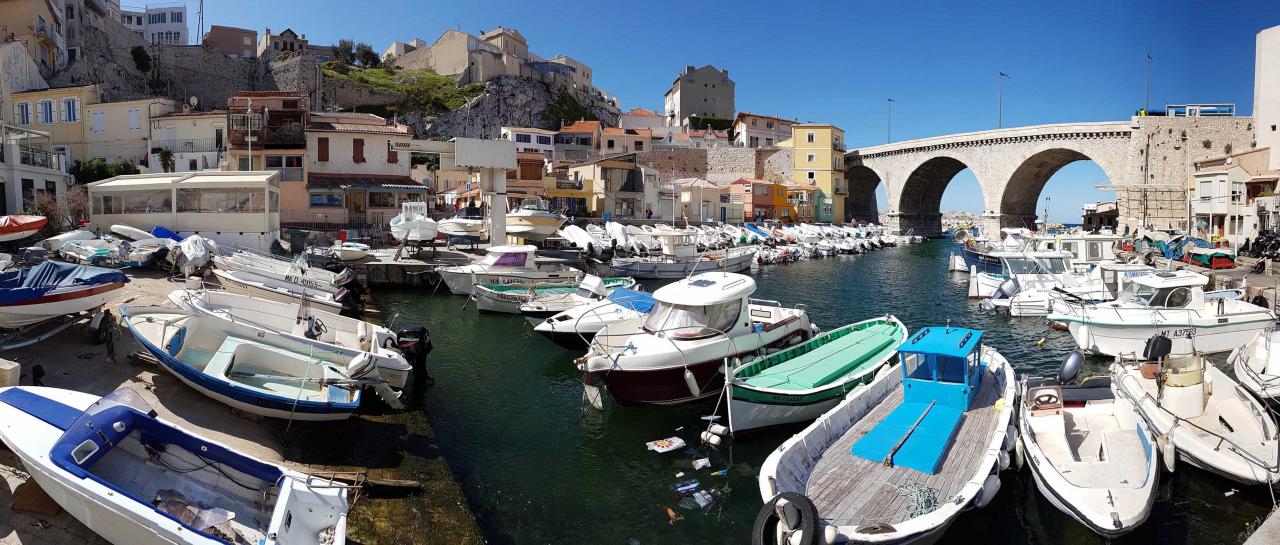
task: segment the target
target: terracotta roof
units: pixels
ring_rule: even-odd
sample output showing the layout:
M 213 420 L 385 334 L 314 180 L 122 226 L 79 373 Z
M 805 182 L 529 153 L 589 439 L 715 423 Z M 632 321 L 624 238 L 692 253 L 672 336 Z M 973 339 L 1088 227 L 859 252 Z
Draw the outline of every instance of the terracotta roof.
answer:
M 705 137 L 707 131 L 703 130 L 691 129 L 687 131 L 688 138 L 701 138 Z M 713 133 L 716 138 L 727 138 L 727 131 L 723 130 L 714 130 Z
M 607 127 L 603 129 L 603 135 L 620 136 L 630 135 L 640 137 L 652 137 L 652 130 L 648 129 L 627 129 L 611 127 Z
M 517 151 L 516 155 L 518 160 L 521 159 L 545 161 L 545 157 L 543 153 L 537 152 L 531 152 Z
M 313 122 L 309 125 L 307 130 L 311 131 L 328 132 L 349 132 L 379 134 L 406 135 L 410 133 L 408 126 L 404 125 L 376 125 L 349 123 Z
M 757 184 L 769 184 L 774 183 L 767 180 L 761 179 L 756 179 L 740 178 L 729 185 L 743 185 L 748 183 Z
M 658 115 L 655 111 L 643 108 L 634 108 L 624 113 L 624 115 L 628 115 L 650 117 L 657 117 Z
M 796 123 L 796 121 L 784 119 L 779 117 L 747 112 L 739 112 L 735 117 L 735 124 L 744 117 L 748 116 L 762 119 L 779 121 L 788 125 Z
M 202 111 L 178 111 L 157 115 L 156 118 L 177 117 L 189 117 L 212 116 L 226 116 L 227 110 L 217 109 L 216 110 Z
M 576 121 L 568 125 L 563 125 L 559 132 L 582 133 L 590 132 L 593 133 L 598 130 L 601 130 L 602 126 L 601 121 Z
M 310 172 L 307 176 L 307 189 L 314 189 L 378 188 L 387 189 L 425 191 L 429 188 L 426 184 L 416 181 L 408 176 L 396 176 L 392 175 L 376 176 L 349 174 L 331 174 Z

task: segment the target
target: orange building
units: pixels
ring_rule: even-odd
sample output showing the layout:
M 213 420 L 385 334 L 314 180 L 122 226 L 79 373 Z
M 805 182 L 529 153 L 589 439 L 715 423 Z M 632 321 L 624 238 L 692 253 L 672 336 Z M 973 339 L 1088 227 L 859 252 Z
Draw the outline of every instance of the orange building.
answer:
M 796 215 L 793 207 L 788 200 L 788 191 L 785 185 L 771 182 L 767 180 L 740 178 L 729 185 L 729 196 L 731 202 L 742 204 L 745 221 L 774 220 L 792 218 Z

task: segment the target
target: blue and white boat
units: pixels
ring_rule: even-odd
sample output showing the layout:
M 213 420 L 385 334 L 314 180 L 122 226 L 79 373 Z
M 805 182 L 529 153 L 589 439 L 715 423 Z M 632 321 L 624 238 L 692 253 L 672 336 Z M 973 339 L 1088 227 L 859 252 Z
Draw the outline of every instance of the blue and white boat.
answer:
M 982 344 L 983 331 L 949 327 L 925 327 L 898 346 L 899 363 L 856 390 L 802 431 L 785 442 L 768 457 L 760 470 L 759 485 L 765 504 L 757 527 L 768 541 L 781 532 L 794 542 L 902 544 L 935 542 L 962 511 L 987 506 L 1000 488 L 999 472 L 1008 466 L 1016 437 L 1012 423 L 1016 386 L 1013 368 L 994 348 Z M 777 517 L 779 511 L 799 516 Z
M 346 419 L 360 406 L 362 386 L 383 383 L 378 374 L 376 362 L 367 353 L 333 349 L 280 335 L 273 335 L 251 325 L 222 319 L 201 312 L 169 307 L 121 307 L 120 312 L 122 321 L 138 341 L 168 370 L 183 382 L 215 400 L 249 413 L 276 418 L 313 421 Z
M 350 487 L 329 480 L 302 474 L 250 456 L 161 420 L 149 404 L 133 389 L 122 389 L 103 397 L 68 390 L 39 387 L 0 388 L 0 440 L 17 455 L 34 480 L 62 509 L 111 543 L 137 545 L 230 545 L 235 544 L 284 545 L 326 543 L 345 544 Z
M 980 234 L 972 236 L 963 237 L 959 241 L 963 243 L 962 255 L 965 263 L 965 269 L 971 272 L 986 273 L 994 275 L 1001 275 L 1005 272 L 1000 257 L 992 254 L 1001 251 L 1017 251 L 1032 248 L 1030 238 L 1032 233 L 1026 229 L 1005 228 L 1001 230 L 1003 234 L 1003 240 L 990 240 Z

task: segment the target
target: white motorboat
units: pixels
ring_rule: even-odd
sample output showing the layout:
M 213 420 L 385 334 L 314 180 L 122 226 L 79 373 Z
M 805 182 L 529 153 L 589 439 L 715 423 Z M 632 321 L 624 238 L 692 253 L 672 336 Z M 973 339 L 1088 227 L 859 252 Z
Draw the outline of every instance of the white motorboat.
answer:
M 541 306 L 556 306 L 568 303 L 578 304 L 603 298 L 610 290 L 618 288 L 628 288 L 636 284 L 633 278 L 611 278 L 603 279 L 594 275 L 585 275 L 582 281 L 576 285 L 569 283 L 523 284 L 476 284 L 472 286 L 471 298 L 476 302 L 477 311 L 510 314 L 522 314 L 521 306 L 533 303 Z M 558 313 L 543 314 L 538 320 Z
M 473 284 L 506 284 L 577 283 L 581 281 L 583 273 L 560 260 L 541 259 L 536 256 L 536 247 L 528 245 L 504 245 L 489 248 L 485 257 L 478 263 L 463 265 L 442 267 L 437 270 L 439 276 L 454 295 L 470 295 Z
M 170 245 L 170 250 L 166 257 L 167 261 L 173 266 L 184 276 L 190 276 L 201 270 L 213 260 L 218 251 L 216 242 L 211 239 L 193 234 L 176 243 Z
M 35 234 L 48 223 L 47 217 L 32 215 L 1 215 L 0 220 L 0 242 L 10 242 L 24 239 Z
M 646 316 L 609 325 L 597 333 L 587 354 L 575 360 L 588 388 L 588 398 L 598 407 L 599 393 L 590 389 L 601 382 L 620 404 L 678 404 L 718 394 L 724 385 L 723 367 L 728 359 L 751 356 L 771 348 L 783 348 L 806 340 L 814 334 L 804 308 L 785 308 L 778 302 L 750 300 L 756 288 L 754 280 L 742 274 L 717 272 L 699 274 L 659 288 L 653 295 L 659 304 Z
M 1052 233 L 1041 235 L 1032 235 L 1028 237 L 1036 250 L 1065 251 L 1071 254 L 1072 260 L 1075 265 L 1089 267 L 1103 263 L 1116 261 L 1115 248 L 1125 237 L 1111 233 L 1107 234 L 1078 232 Z
M 571 292 L 540 294 L 519 305 L 518 312 L 535 326 L 547 319 L 566 311 L 577 307 L 595 304 L 605 299 L 612 292 L 619 289 L 629 289 L 635 286 L 636 282 L 633 278 L 609 278 L 601 279 L 593 275 L 587 275 L 577 289 Z
M 130 281 L 125 274 L 116 270 L 51 261 L 45 261 L 35 266 L 16 270 L 10 270 L 0 273 L 0 329 L 14 329 L 59 317 L 76 314 L 100 307 L 116 296 L 116 292 Z
M 1273 484 L 1280 481 L 1280 443 L 1277 438 L 1277 426 L 1267 408 L 1236 382 L 1199 354 L 1169 356 L 1173 343 L 1165 336 L 1155 336 L 1137 361 L 1118 360 L 1109 368 L 1116 393 L 1131 400 L 1159 439 L 1158 446 L 1167 469 L 1173 470 L 1177 459 L 1244 484 Z
M 1203 287 L 1209 282 L 1207 277 L 1191 271 L 1166 271 L 1133 278 L 1115 301 L 1100 302 L 1061 300 L 1047 320 L 1066 324 L 1074 340 L 1080 348 L 1088 352 L 1136 359 L 1142 352 L 1147 339 L 1159 334 L 1173 339 L 1172 354 L 1177 355 L 1225 352 L 1243 345 L 1257 333 L 1271 327 L 1276 319 L 1269 310 L 1236 299 L 1207 297 Z
M 248 455 L 162 420 L 137 392 L 125 388 L 103 397 L 68 390 L 40 387 L 0 387 L 0 440 L 15 453 L 40 488 L 71 516 L 111 543 L 137 545 L 203 545 L 249 543 L 265 545 L 288 545 L 298 543 L 345 544 L 350 487 L 327 479 L 306 475 Z
M 89 240 L 96 239 L 97 235 L 91 231 L 83 230 L 72 230 L 43 240 L 37 245 L 47 250 L 53 252 L 58 252 L 66 242 L 77 240 Z
M 442 234 L 451 239 L 458 239 L 471 242 L 478 242 L 486 238 L 487 228 L 486 222 L 481 218 L 473 218 L 459 216 L 443 220 L 437 223 L 437 227 L 438 233 Z
M 1093 300 L 1109 299 L 1109 292 L 1100 278 L 1085 272 L 1076 272 L 1073 267 L 1071 254 L 1064 251 L 996 252 L 992 254 L 1001 258 L 1004 271 L 1003 275 L 997 276 L 990 273 L 977 273 L 971 277 L 971 283 L 985 284 L 988 277 L 1000 281 L 1000 285 L 988 301 L 991 306 L 1007 309 L 1011 316 L 1043 316 L 1049 314 L 1053 301 L 1066 293 L 1078 299 Z
M 603 233 L 594 234 L 586 229 L 571 224 L 567 224 L 558 231 L 559 236 L 567 240 L 575 247 L 583 250 L 589 255 L 593 257 L 597 257 L 601 256 L 604 250 L 610 247 L 610 243 L 604 238 L 600 238 L 598 235 Z
M 117 252 L 118 244 L 114 239 L 106 238 L 108 239 L 73 240 L 65 242 L 59 250 L 60 257 L 68 262 L 86 264 L 110 265 L 114 263 Z
M 869 383 L 886 364 L 896 360 L 898 347 L 908 338 L 907 329 L 895 316 L 884 316 L 851 324 L 820 334 L 809 340 L 781 351 L 746 360 L 728 371 L 727 389 L 729 428 L 735 436 L 746 431 L 813 420 L 831 408 L 857 387 Z
M 666 279 L 685 278 L 693 274 L 713 271 L 733 273 L 749 269 L 759 248 L 755 246 L 742 246 L 704 252 L 698 252 L 696 245 L 696 235 L 686 230 L 655 230 L 648 235 L 659 241 L 661 252 L 656 255 L 641 255 L 626 257 L 614 257 L 611 264 L 616 275 L 648 279 Z
M 532 241 L 539 241 L 555 234 L 567 220 L 564 215 L 550 211 L 546 201 L 537 197 L 524 199 L 519 207 L 506 215 L 506 230 L 508 234 Z
M 144 238 L 131 241 L 122 241 L 118 244 L 115 262 L 118 267 L 142 267 L 150 265 L 160 256 L 165 255 L 169 252 L 169 240 L 160 238 Z
M 330 312 L 337 313 L 345 312 L 359 314 L 362 305 L 355 294 L 345 288 L 341 288 L 334 292 L 308 288 L 302 285 L 242 270 L 213 269 L 213 272 L 222 288 L 236 293 L 288 303 L 295 303 L 304 300 L 309 304 L 316 305 Z
M 150 232 L 130 226 L 121 224 L 110 225 L 110 231 L 115 234 L 132 241 L 138 241 L 155 238 Z
M 1076 384 L 1085 357 L 1079 352 L 1072 352 L 1066 359 L 1057 377 L 1022 377 L 1021 398 L 1018 408 L 1021 459 L 1029 469 L 1042 495 L 1061 511 L 1096 533 L 1110 539 L 1127 533 L 1143 523 L 1149 516 L 1157 489 L 1159 450 L 1154 436 L 1131 399 L 1116 394 L 1108 377 L 1092 377 Z
M 360 353 L 368 353 L 380 376 L 393 389 L 402 393 L 410 383 L 413 366 L 403 353 L 406 349 L 413 355 L 419 352 L 415 347 L 402 347 L 399 336 L 389 329 L 366 321 L 338 314 L 297 302 L 282 302 L 218 290 L 196 289 L 179 289 L 171 292 L 167 297 L 181 308 L 250 327 L 328 352 L 353 358 Z
M 1238 381 L 1256 395 L 1265 400 L 1274 400 L 1280 397 L 1280 352 L 1273 351 L 1273 347 L 1280 342 L 1280 332 L 1270 329 L 1259 332 L 1245 345 L 1233 350 L 1228 360 L 1233 367 L 1235 376 Z
M 642 317 L 652 309 L 656 302 L 651 293 L 628 289 L 616 289 L 609 294 L 604 301 L 572 308 L 548 318 L 535 325 L 534 330 L 544 335 L 560 346 L 571 349 L 581 349 L 588 346 L 597 333 L 609 325 Z M 608 339 L 602 339 L 603 343 L 608 344 Z
M 345 262 L 358 261 L 363 259 L 368 256 L 370 252 L 370 247 L 366 244 L 353 242 L 337 241 L 329 249 L 338 260 Z
M 241 271 L 296 285 L 307 290 L 334 293 L 350 285 L 355 278 L 354 272 L 347 268 L 337 273 L 310 265 L 304 256 L 300 255 L 291 261 L 243 250 L 236 250 L 227 255 L 214 256 L 214 263 L 220 269 L 231 271 Z
M 760 468 L 758 482 L 764 503 L 752 537 L 770 543 L 930 544 L 936 542 L 963 511 L 988 506 L 1001 487 L 1000 472 L 1008 466 L 1016 438 L 1012 419 L 1017 390 L 1012 365 L 992 347 L 981 344 L 982 331 L 950 327 L 924 327 L 899 347 L 899 362 L 850 395 L 771 453 Z
M 402 212 L 390 220 L 389 227 L 393 237 L 397 240 L 403 242 L 418 242 L 434 240 L 438 231 L 438 224 L 430 216 L 428 203 L 417 201 L 403 202 L 401 206 Z

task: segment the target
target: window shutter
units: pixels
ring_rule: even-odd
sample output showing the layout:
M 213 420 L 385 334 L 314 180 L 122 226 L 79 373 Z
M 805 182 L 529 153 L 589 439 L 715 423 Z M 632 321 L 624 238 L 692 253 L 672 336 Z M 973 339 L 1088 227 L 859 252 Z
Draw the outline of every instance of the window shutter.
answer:
M 365 162 L 363 151 L 364 151 L 364 140 L 358 138 L 353 140 L 353 162 L 360 163 Z
M 388 141 L 387 164 L 394 164 L 398 163 L 398 152 L 392 149 L 391 148 L 391 143 L 392 142 Z
M 25 124 L 21 112 L 20 103 L 15 103 L 13 107 L 14 113 L 13 118 L 15 123 L 21 125 Z
M 57 118 L 59 122 L 65 123 L 69 121 L 68 116 L 69 113 L 65 107 L 63 101 L 60 100 L 55 102 L 55 107 L 57 111 Z
M 326 162 L 329 160 L 329 137 L 317 137 L 317 161 Z

